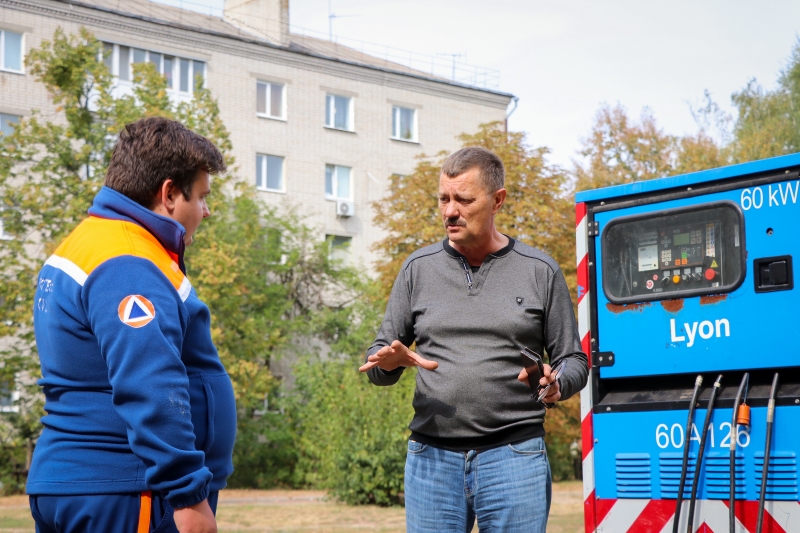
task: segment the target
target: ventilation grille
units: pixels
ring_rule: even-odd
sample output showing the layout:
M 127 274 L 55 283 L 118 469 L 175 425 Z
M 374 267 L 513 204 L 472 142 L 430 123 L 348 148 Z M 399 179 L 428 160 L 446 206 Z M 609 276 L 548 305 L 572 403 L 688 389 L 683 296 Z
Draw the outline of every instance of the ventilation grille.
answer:
M 708 497 L 714 499 L 728 499 L 730 491 L 730 456 L 729 452 L 710 452 L 704 461 L 705 477 L 704 481 Z M 737 453 L 735 463 L 735 491 L 737 500 L 745 497 L 746 482 L 745 475 L 744 456 Z
M 776 451 L 770 453 L 769 465 L 767 481 L 766 499 L 773 500 L 785 500 L 798 501 L 796 454 L 792 452 L 784 452 Z M 757 489 L 760 493 L 762 472 L 764 461 L 764 452 L 755 452 L 755 481 Z
M 626 453 L 616 455 L 616 482 L 617 498 L 651 498 L 651 473 L 650 454 L 642 453 Z
M 683 453 L 662 453 L 659 457 L 659 471 L 661 498 L 676 499 L 678 494 L 678 490 L 683 459 Z M 689 452 L 687 472 L 684 488 L 684 498 L 690 497 L 690 493 L 695 471 L 696 463 L 696 453 Z

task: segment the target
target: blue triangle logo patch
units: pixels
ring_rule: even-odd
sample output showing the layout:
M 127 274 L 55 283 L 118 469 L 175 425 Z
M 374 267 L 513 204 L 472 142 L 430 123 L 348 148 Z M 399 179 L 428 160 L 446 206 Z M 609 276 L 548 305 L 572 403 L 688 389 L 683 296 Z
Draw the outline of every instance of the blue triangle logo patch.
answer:
M 139 303 L 134 300 L 130 312 L 128 316 L 128 320 L 145 317 L 150 317 L 149 313 L 139 305 Z
M 122 300 L 118 307 L 118 318 L 125 324 L 134 328 L 139 328 L 144 326 L 151 322 L 155 316 L 155 308 L 151 302 L 143 296 L 139 295 L 129 295 Z

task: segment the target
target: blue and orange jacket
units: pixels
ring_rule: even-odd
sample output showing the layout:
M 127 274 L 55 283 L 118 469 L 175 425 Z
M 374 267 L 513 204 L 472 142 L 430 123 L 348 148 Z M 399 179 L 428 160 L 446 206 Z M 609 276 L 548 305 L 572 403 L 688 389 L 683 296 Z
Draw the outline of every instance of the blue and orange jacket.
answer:
M 211 339 L 209 309 L 198 297 L 185 274 L 183 263 L 185 229 L 177 222 L 146 209 L 120 193 L 104 186 L 95 198 L 88 217 L 62 243 L 40 271 L 34 305 L 34 328 L 43 377 L 39 382 L 46 397 L 43 433 L 37 443 L 27 483 L 27 494 L 78 495 L 158 491 L 175 508 L 192 505 L 206 498 L 210 490 L 221 490 L 232 471 L 232 453 L 236 427 L 235 400 L 231 383 Z

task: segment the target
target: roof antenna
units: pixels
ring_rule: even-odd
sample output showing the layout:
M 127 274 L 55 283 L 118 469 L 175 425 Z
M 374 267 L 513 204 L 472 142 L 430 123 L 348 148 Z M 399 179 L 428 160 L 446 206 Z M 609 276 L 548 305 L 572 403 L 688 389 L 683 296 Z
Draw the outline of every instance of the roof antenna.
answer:
M 435 55 L 446 56 L 451 57 L 452 61 L 452 71 L 451 80 L 456 82 L 456 63 L 457 59 L 459 59 L 464 56 L 464 54 L 458 53 L 438 53 Z
M 361 15 L 337 15 L 332 12 L 331 0 L 328 0 L 328 12 L 329 12 L 328 16 L 329 22 L 329 40 L 333 42 L 332 31 L 332 24 L 334 18 L 339 18 L 357 17 Z

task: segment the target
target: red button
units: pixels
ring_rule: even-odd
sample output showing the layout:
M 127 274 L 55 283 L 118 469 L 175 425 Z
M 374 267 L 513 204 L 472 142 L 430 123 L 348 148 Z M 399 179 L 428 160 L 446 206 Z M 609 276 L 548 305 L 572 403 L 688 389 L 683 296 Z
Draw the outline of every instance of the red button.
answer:
M 711 281 L 716 278 L 717 273 L 716 271 L 710 268 L 705 271 L 704 275 L 707 280 Z

